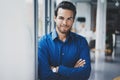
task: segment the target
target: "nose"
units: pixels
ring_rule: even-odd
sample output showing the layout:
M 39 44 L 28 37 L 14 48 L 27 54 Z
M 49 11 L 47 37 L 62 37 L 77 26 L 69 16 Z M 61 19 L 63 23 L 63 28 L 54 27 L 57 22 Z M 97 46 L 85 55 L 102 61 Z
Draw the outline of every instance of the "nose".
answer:
M 67 20 L 63 20 L 63 24 L 66 25 L 67 24 Z

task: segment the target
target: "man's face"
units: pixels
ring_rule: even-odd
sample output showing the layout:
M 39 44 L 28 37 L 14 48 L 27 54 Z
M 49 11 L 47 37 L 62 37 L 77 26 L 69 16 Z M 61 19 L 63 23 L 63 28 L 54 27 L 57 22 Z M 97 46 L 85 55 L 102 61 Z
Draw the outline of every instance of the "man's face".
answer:
M 74 21 L 73 15 L 74 16 L 73 12 L 71 10 L 59 8 L 58 10 L 57 17 L 56 15 L 54 19 L 56 23 L 56 27 L 57 31 L 58 31 L 63 34 L 65 34 L 69 32 L 70 31 Z

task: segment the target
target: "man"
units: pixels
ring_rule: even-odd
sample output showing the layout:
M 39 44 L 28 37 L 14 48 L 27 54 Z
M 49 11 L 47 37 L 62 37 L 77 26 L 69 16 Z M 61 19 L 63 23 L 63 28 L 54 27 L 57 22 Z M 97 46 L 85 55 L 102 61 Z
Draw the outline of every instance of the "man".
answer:
M 55 30 L 49 34 L 48 34 L 44 36 L 39 40 L 38 47 L 38 72 L 40 79 L 41 80 L 88 80 L 88 79 L 90 75 L 91 69 L 90 57 L 88 44 L 85 38 L 70 31 L 72 27 L 75 18 L 76 12 L 76 8 L 72 3 L 67 1 L 62 1 L 58 6 L 55 11 L 55 15 L 54 20 L 56 24 Z

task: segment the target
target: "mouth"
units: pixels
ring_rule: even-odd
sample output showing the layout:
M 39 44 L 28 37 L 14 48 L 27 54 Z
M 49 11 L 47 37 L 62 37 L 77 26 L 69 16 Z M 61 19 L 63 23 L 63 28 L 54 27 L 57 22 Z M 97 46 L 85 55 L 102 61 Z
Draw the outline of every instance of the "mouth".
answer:
M 67 25 L 63 25 L 60 27 L 69 27 Z

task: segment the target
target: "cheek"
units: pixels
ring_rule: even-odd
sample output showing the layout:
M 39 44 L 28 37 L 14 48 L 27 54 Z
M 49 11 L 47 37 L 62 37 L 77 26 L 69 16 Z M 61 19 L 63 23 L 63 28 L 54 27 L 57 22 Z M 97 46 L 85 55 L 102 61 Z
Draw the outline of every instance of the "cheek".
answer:
M 69 26 L 72 26 L 73 24 L 73 22 L 68 23 Z
M 61 25 L 62 23 L 62 21 L 58 20 L 56 22 L 57 25 Z

